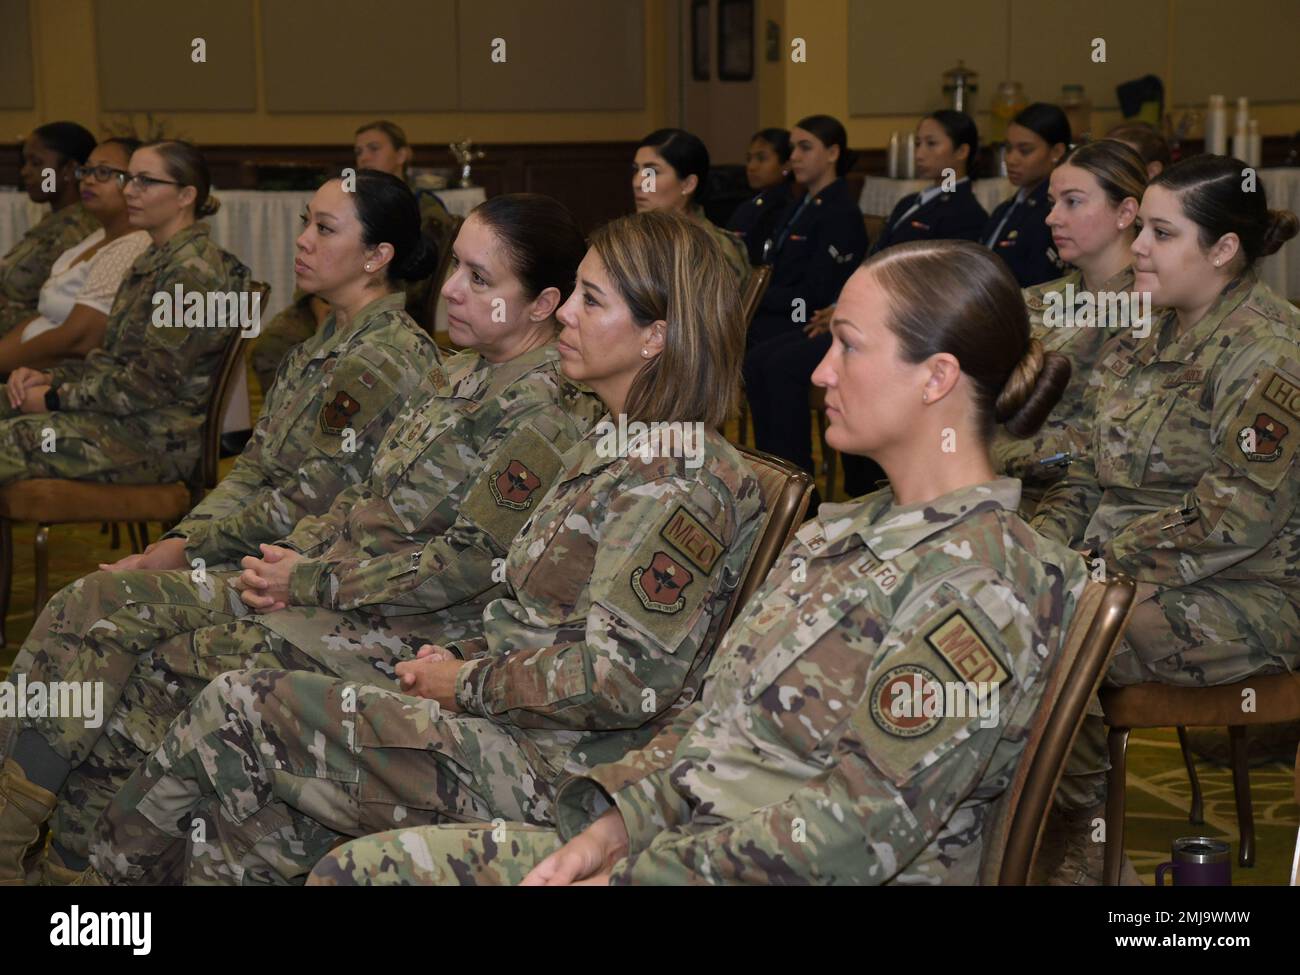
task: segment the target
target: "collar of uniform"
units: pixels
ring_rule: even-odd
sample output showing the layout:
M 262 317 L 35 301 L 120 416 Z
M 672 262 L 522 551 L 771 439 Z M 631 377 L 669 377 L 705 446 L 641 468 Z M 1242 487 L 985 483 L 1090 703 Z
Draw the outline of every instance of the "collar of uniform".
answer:
M 938 531 L 945 530 L 976 512 L 992 506 L 1015 512 L 1018 508 L 1021 492 L 1021 483 L 1013 478 L 999 478 L 992 481 L 965 487 L 933 500 L 904 507 L 895 507 L 891 488 L 882 489 L 858 503 L 822 505 L 816 517 L 824 543 L 810 545 L 816 555 L 834 554 L 848 549 L 859 540 L 879 559 L 888 560 L 912 549 Z
M 205 223 L 197 222 L 179 231 L 161 246 L 152 245 L 142 253 L 133 266 L 133 271 L 148 272 L 167 265 L 179 251 L 193 240 L 200 237 L 207 238 L 210 229 Z
M 37 236 L 47 233 L 56 234 L 65 226 L 80 222 L 87 215 L 82 203 L 78 202 L 57 210 L 52 210 L 40 219 L 26 234 Z
M 1097 292 L 1112 292 L 1116 293 L 1132 291 L 1135 283 L 1135 272 L 1133 266 L 1129 264 L 1101 284 Z M 1077 288 L 1082 286 L 1082 272 L 1075 270 L 1071 275 L 1078 274 Z
M 505 362 L 493 364 L 478 355 L 472 369 L 450 378 L 455 397 L 482 403 L 490 397 L 501 393 L 519 379 L 536 369 L 549 363 L 557 362 L 559 357 L 553 343 L 548 343 Z
M 943 189 L 942 183 L 920 191 L 917 202 L 920 207 L 937 198 L 945 201 L 959 194 L 971 192 L 970 177 L 963 177 L 954 184 L 953 190 L 949 191 Z
M 387 294 L 373 300 L 358 311 L 346 330 L 339 332 L 336 313 L 330 312 L 317 334 L 320 340 L 308 361 L 325 358 L 336 353 L 346 343 L 365 330 L 374 319 L 388 311 L 402 311 L 405 306 L 405 294 L 399 291 Z
M 850 197 L 850 191 L 846 180 L 842 177 L 837 177 L 832 183 L 827 186 L 810 201 L 812 205 L 817 206 L 841 201 Z
M 1246 301 L 1259 282 L 1255 271 L 1248 271 L 1227 284 L 1204 317 L 1159 351 L 1155 340 L 1164 329 L 1176 327 L 1177 319 L 1174 310 L 1168 310 L 1159 325 L 1153 328 L 1148 347 L 1151 351 L 1146 361 L 1180 362 L 1185 363 L 1192 362 L 1201 348 L 1210 342 L 1224 321 Z
M 774 208 L 782 207 L 788 203 L 791 198 L 790 186 L 788 182 L 782 182 L 759 192 L 752 199 L 753 205 Z
M 1032 191 L 1025 193 L 1023 186 L 1019 192 L 1025 194 L 1020 200 L 1030 206 L 1045 205 L 1050 183 L 1047 179 L 1043 179 Z

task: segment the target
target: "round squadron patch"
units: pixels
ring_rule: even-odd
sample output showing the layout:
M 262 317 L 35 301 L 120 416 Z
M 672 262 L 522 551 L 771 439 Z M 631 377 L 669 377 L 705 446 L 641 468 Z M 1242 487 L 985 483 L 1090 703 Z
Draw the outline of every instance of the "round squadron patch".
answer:
M 1252 425 L 1242 428 L 1238 435 L 1238 446 L 1247 459 L 1253 462 L 1274 462 L 1282 456 L 1282 442 L 1289 432 L 1289 428 L 1267 413 L 1258 413 Z
M 889 670 L 878 679 L 872 689 L 870 699 L 870 712 L 874 722 L 882 731 L 894 737 L 915 738 L 923 735 L 935 728 L 942 720 L 942 685 L 934 672 L 925 667 L 914 664 L 902 664 Z M 937 692 L 939 707 L 932 701 Z
M 679 613 L 685 604 L 684 589 L 693 582 L 693 574 L 665 552 L 656 551 L 648 566 L 634 568 L 630 577 L 631 588 L 647 610 L 669 614 Z
M 339 390 L 333 400 L 323 405 L 319 417 L 320 426 L 324 432 L 337 435 L 350 426 L 352 418 L 361 408 L 361 403 L 345 391 Z
M 519 510 L 525 510 L 531 507 L 534 495 L 541 485 L 541 479 L 522 462 L 513 458 L 504 471 L 495 472 L 490 485 L 490 491 L 497 506 Z

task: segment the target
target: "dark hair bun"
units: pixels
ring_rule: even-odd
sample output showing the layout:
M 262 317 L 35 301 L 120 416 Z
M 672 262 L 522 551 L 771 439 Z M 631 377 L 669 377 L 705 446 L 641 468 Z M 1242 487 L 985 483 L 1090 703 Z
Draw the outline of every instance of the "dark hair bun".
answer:
M 1269 221 L 1265 231 L 1261 246 L 1261 256 L 1267 256 L 1273 254 L 1300 231 L 1300 221 L 1292 211 L 1286 210 L 1268 210 Z
M 413 245 L 401 257 L 401 261 L 392 269 L 392 276 L 399 280 L 416 281 L 429 277 L 435 270 L 438 256 L 436 249 L 422 233 Z
M 995 417 L 1014 438 L 1027 437 L 1038 431 L 1060 399 L 1069 382 L 1072 369 L 1070 361 L 1059 353 L 1045 351 L 1038 338 L 1032 338 L 1025 354 L 1007 379 L 995 405 Z
M 197 209 L 197 217 L 204 217 L 212 215 L 218 212 L 220 208 L 220 201 L 217 197 L 209 195 Z

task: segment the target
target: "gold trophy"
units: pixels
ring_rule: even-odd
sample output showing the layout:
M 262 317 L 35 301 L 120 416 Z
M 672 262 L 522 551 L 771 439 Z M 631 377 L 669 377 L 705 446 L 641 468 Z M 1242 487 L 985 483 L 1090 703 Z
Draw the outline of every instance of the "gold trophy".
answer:
M 471 176 L 472 163 L 485 157 L 484 151 L 472 149 L 472 141 L 466 139 L 461 141 L 449 144 L 449 149 L 455 158 L 461 174 L 457 186 L 461 188 L 468 188 L 474 186 Z

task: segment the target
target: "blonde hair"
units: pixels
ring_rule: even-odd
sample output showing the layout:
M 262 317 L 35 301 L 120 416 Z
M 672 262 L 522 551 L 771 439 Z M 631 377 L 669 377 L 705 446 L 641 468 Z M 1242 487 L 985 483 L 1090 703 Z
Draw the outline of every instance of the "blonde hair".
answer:
M 675 212 L 656 210 L 618 218 L 594 232 L 590 245 L 601 260 L 638 327 L 647 328 L 660 319 L 666 323 L 662 352 L 642 365 L 631 386 L 625 408 L 629 420 L 701 422 L 715 428 L 722 424 L 736 403 L 745 330 L 736 275 L 715 240 L 691 219 Z

